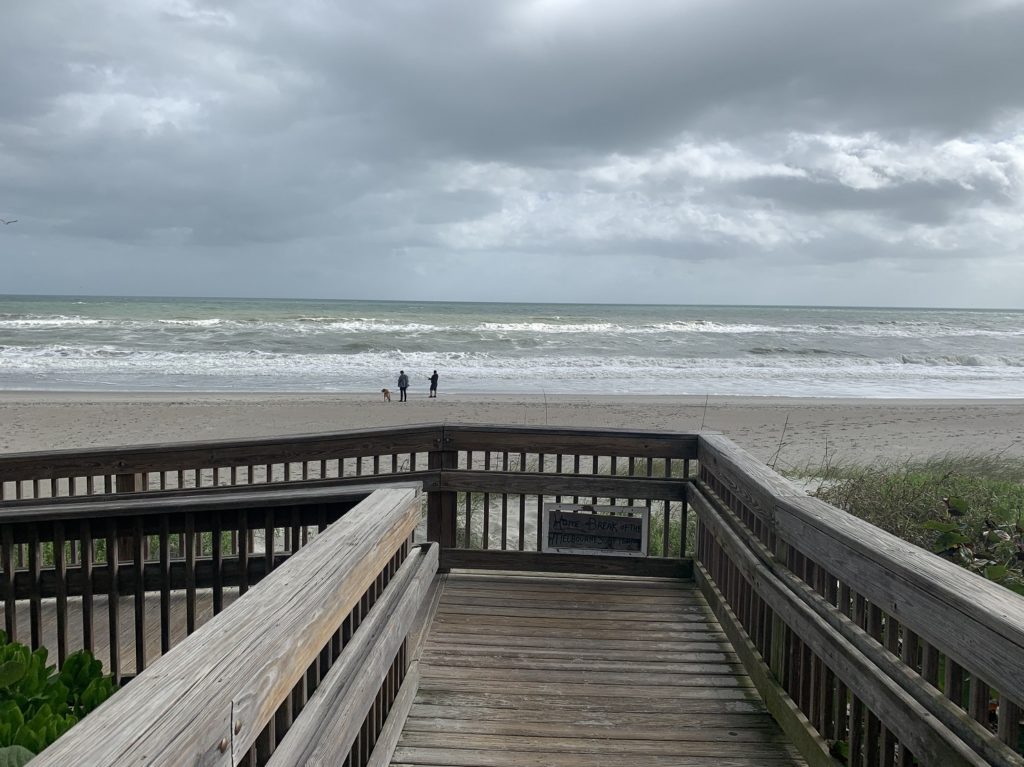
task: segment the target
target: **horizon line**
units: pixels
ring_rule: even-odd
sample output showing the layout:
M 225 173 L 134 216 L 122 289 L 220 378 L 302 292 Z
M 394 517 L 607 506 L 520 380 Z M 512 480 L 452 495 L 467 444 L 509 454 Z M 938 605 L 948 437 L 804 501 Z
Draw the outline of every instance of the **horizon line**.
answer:
M 352 298 L 348 297 L 304 297 L 184 295 L 141 294 L 43 293 L 0 293 L 0 299 L 31 298 L 72 299 L 76 298 L 97 299 L 150 299 L 242 301 L 277 301 L 386 303 L 405 304 L 420 303 L 433 304 L 528 305 L 551 306 L 629 306 L 709 308 L 844 309 L 872 309 L 949 311 L 1024 312 L 1024 307 L 926 306 L 871 304 L 826 304 L 698 303 L 686 303 L 595 301 L 539 301 L 505 300 L 419 299 Z

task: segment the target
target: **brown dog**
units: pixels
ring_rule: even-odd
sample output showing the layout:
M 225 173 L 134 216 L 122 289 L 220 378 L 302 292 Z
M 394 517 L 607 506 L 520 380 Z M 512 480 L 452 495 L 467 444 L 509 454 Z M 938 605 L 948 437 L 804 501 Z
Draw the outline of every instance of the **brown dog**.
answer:
M 391 393 L 389 389 L 383 387 L 382 391 L 383 397 L 384 402 L 391 402 Z

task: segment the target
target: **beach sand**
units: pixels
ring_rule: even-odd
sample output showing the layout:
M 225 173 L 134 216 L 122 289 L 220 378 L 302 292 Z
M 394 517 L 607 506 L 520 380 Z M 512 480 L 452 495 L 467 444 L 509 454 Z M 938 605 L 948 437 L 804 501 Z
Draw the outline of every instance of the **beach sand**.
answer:
M 821 464 L 827 454 L 832 462 L 867 463 L 877 459 L 899 460 L 968 453 L 1024 458 L 1024 400 L 908 400 L 709 397 L 652 396 L 557 396 L 515 395 L 466 397 L 454 395 L 428 399 L 425 392 L 411 393 L 408 403 L 382 403 L 380 394 L 127 394 L 0 392 L 0 453 L 288 435 L 423 423 L 485 423 L 624 428 L 641 430 L 710 431 L 722 433 L 763 461 L 776 460 L 779 469 Z

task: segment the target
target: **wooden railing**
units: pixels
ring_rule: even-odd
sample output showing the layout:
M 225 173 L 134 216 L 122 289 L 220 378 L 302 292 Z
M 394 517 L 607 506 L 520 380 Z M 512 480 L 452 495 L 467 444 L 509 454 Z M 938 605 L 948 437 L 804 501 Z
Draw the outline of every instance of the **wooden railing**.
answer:
M 833 764 L 832 756 L 852 765 L 1021 765 L 1021 703 L 1024 699 L 1024 598 L 804 494 L 724 438 L 708 435 L 700 439 L 700 478 L 688 500 L 699 519 L 696 576 L 773 712 L 813 764 Z
M 207 617 L 217 614 L 367 496 L 373 487 L 304 487 L 241 488 L 229 493 L 208 490 L 52 500 L 0 509 L 0 554 L 4 575 L 4 626 L 8 636 L 37 648 L 43 646 L 56 650 L 56 662 L 61 665 L 68 653 L 84 647 L 100 657 L 117 682 L 143 671 L 149 661 L 194 631 Z M 52 607 L 44 610 L 44 600 L 55 600 Z
M 540 551 L 539 528 L 544 502 L 628 503 L 648 506 L 653 518 L 649 547 L 654 556 L 671 562 L 651 563 L 652 573 L 672 574 L 686 552 L 688 521 L 681 479 L 689 476 L 697 448 L 697 435 L 616 430 L 458 425 L 433 425 L 240 441 L 224 441 L 0 456 L 0 508 L 30 506 L 50 497 L 107 497 L 127 493 L 178 493 L 202 488 L 274 485 L 284 483 L 337 486 L 419 481 L 428 495 L 429 519 L 428 539 L 440 542 L 446 566 L 537 567 L 539 560 L 527 553 Z M 16 543 L 13 552 L 15 568 L 28 566 L 25 547 Z M 558 558 L 543 558 L 546 567 L 558 569 Z M 498 552 L 521 552 L 521 556 L 490 556 Z M 487 551 L 489 556 L 481 558 L 472 553 Z
M 767 703 L 803 754 L 815 765 L 1019 765 L 1024 694 L 1024 599 L 812 498 L 720 436 L 592 429 L 434 425 L 242 442 L 216 442 L 72 453 L 0 457 L 0 523 L 6 602 L 28 599 L 30 623 L 41 599 L 66 597 L 116 581 L 120 593 L 136 596 L 152 588 L 238 589 L 260 577 L 332 519 L 290 509 L 272 519 L 223 507 L 210 519 L 195 512 L 194 497 L 214 504 L 258 492 L 361 492 L 396 481 L 421 482 L 427 500 L 426 539 L 440 543 L 439 567 L 563 570 L 696 577 Z M 651 509 L 650 558 L 572 557 L 540 553 L 539 520 L 544 502 L 643 504 Z M 194 516 L 195 529 L 174 521 L 166 505 L 178 501 Z M 188 541 L 200 536 L 199 517 L 210 542 L 189 565 Z M 115 558 L 111 569 L 95 544 L 102 539 Z M 89 504 L 101 504 L 100 522 L 75 522 L 90 517 Z M 46 560 L 46 542 L 66 560 Z M 271 541 L 273 557 L 258 549 L 261 539 Z M 48 493 L 79 495 L 48 501 Z M 127 560 L 147 562 L 139 571 Z
M 408 637 L 437 568 L 437 545 L 410 548 L 410 536 L 420 516 L 420 496 L 416 489 L 382 489 L 373 493 L 303 547 L 254 588 L 139 675 L 132 682 L 32 761 L 32 765 L 80 765 L 169 764 L 242 765 L 367 764 L 379 738 L 389 739 L 388 723 L 405 717 L 398 708 L 409 703 L 409 685 L 402 689 L 409 663 Z

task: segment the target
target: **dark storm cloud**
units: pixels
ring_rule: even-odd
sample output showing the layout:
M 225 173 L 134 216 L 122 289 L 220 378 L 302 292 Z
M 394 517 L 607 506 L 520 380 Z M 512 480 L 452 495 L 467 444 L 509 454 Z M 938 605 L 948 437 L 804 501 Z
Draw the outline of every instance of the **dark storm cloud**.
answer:
M 75 285 L 33 279 L 30 270 L 10 270 L 8 293 L 47 283 L 57 290 L 104 293 L 104 270 L 121 268 L 124 291 L 147 292 L 146 269 L 165 272 L 165 260 L 204 261 L 223 284 L 191 292 L 302 292 L 302 279 L 315 283 L 318 296 L 336 279 L 338 295 L 469 297 L 505 257 L 565 272 L 565 298 L 643 300 L 615 293 L 617 285 L 639 286 L 631 264 L 641 258 L 683 275 L 686 265 L 742 260 L 756 295 L 754 263 L 767 273 L 793 264 L 906 263 L 947 270 L 967 260 L 1003 285 L 1024 240 L 1024 5 L 1016 0 L 938 0 L 756 3 L 751 0 L 625 3 L 558 0 L 337 3 L 205 2 L 158 0 L 129 4 L 97 0 L 88 4 L 24 3 L 7 10 L 0 31 L 0 216 L 19 217 L 18 232 L 0 231 L 0 257 L 29 251 L 53 266 L 76 257 Z M 401 279 L 376 276 L 370 263 L 393 256 L 434 265 Z M 507 298 L 528 298 L 536 280 L 501 274 Z M 581 259 L 590 259 L 608 273 L 572 293 Z M 838 290 L 825 301 L 871 303 L 870 294 L 848 300 Z
M 1005 189 L 989 181 L 973 189 L 951 180 L 932 182 L 917 180 L 880 188 L 868 189 L 851 188 L 832 179 L 794 178 L 770 178 L 762 177 L 736 183 L 733 187 L 737 195 L 749 195 L 780 209 L 786 209 L 812 214 L 816 212 L 837 210 L 870 212 L 899 221 L 932 225 L 941 225 L 949 222 L 966 206 L 982 202 L 1007 208 L 1015 203 Z

